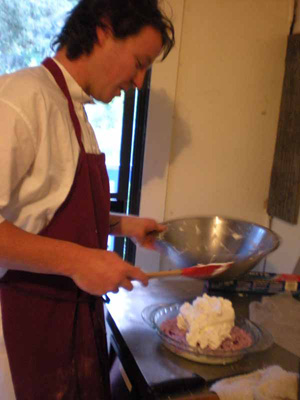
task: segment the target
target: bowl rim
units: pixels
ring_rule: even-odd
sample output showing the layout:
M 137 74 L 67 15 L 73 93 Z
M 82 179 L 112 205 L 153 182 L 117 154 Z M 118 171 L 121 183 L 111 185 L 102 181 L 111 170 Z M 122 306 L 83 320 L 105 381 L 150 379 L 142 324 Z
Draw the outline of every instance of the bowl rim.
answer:
M 249 220 L 231 217 L 229 217 L 219 214 L 211 215 L 213 214 L 209 214 L 207 215 L 199 215 L 191 216 L 193 215 L 179 217 L 179 218 L 168 219 L 161 222 L 160 223 L 160 224 L 165 225 L 172 222 L 176 222 L 185 220 L 198 219 L 206 219 L 219 218 L 224 220 L 237 222 L 240 223 L 246 223 L 263 229 L 269 232 L 276 240 L 276 244 L 273 251 L 277 249 L 280 244 L 282 240 L 281 236 L 280 236 L 274 231 L 270 228 L 258 223 L 249 221 Z M 158 238 L 162 236 L 166 231 L 164 231 L 157 235 Z

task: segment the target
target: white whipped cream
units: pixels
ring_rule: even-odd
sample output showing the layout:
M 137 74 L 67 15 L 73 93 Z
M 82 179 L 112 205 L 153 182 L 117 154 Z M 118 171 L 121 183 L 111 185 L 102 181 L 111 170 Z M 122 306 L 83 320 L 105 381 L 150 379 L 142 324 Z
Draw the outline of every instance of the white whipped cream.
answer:
M 227 338 L 230 338 L 230 332 L 234 325 L 235 313 L 231 301 L 228 300 L 221 297 L 209 296 L 206 294 L 195 299 L 192 304 L 185 302 L 180 308 L 180 312 L 177 318 L 177 325 L 179 328 L 187 331 L 186 335 L 186 339 L 189 345 L 194 347 L 198 345 L 203 349 L 207 347 L 207 346 L 213 350 L 219 347 L 222 342 Z

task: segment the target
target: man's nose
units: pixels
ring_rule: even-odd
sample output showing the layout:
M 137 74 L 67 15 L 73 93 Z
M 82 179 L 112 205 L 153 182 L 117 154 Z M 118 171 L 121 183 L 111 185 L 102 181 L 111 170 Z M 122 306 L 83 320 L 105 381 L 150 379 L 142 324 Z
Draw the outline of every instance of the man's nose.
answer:
M 133 83 L 136 88 L 141 89 L 143 85 L 144 80 L 146 75 L 147 70 L 145 69 L 141 69 L 139 70 L 138 70 L 133 80 Z

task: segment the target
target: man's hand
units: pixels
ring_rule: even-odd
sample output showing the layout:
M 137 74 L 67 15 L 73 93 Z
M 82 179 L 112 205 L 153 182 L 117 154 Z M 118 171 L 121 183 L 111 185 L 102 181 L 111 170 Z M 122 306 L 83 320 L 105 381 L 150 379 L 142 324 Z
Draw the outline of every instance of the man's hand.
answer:
M 114 252 L 94 249 L 81 248 L 78 252 L 78 259 L 80 262 L 71 277 L 80 289 L 94 295 L 101 295 L 110 291 L 116 293 L 122 287 L 129 291 L 133 290 L 132 280 L 140 281 L 146 287 L 148 283 L 148 277 L 137 267 L 135 267 L 126 262 Z

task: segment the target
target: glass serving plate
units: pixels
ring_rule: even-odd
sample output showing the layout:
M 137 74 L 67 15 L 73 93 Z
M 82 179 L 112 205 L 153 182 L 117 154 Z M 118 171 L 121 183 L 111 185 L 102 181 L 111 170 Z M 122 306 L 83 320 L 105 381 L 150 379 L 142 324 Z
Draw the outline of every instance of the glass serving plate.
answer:
M 164 346 L 174 353 L 184 358 L 201 363 L 210 364 L 221 364 L 223 365 L 235 362 L 239 360 L 246 355 L 266 350 L 268 348 L 273 344 L 273 336 L 263 328 L 255 324 L 246 318 L 236 317 L 235 321 L 235 325 L 244 330 L 252 336 L 252 345 L 241 350 L 229 351 L 223 351 L 203 349 L 199 347 L 192 347 L 187 344 L 173 338 L 165 334 L 160 328 L 163 322 L 170 319 L 176 318 L 182 303 L 175 303 L 173 304 L 158 304 L 149 306 L 142 311 L 142 318 L 149 326 L 155 330 L 161 339 Z

